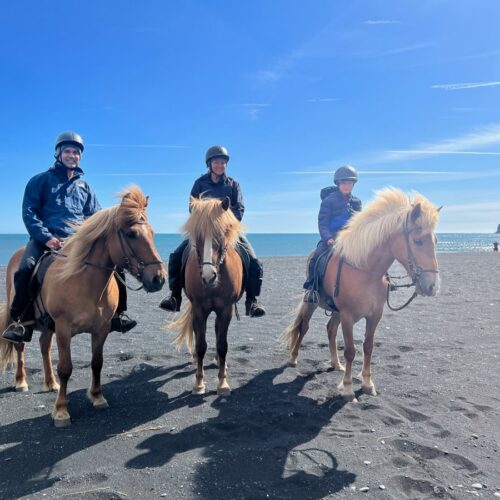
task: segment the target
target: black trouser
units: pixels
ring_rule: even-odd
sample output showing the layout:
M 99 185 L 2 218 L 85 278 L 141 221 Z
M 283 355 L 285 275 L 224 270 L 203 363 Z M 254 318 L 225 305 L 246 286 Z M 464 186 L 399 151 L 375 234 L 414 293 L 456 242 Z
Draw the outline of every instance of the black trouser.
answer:
M 12 304 L 10 308 L 11 316 L 14 320 L 21 320 L 27 313 L 32 300 L 30 288 L 30 282 L 33 270 L 38 260 L 47 249 L 47 247 L 33 239 L 30 239 L 26 246 L 25 251 L 21 259 L 18 269 L 14 275 L 14 279 L 15 295 Z
M 305 289 L 309 289 L 313 287 L 315 279 L 316 269 L 316 264 L 319 256 L 332 248 L 328 245 L 327 241 L 322 239 L 318 244 L 311 257 L 309 262 L 307 278 L 303 286 Z
M 119 314 L 127 310 L 127 290 L 126 285 L 117 279 L 118 288 L 119 294 L 119 299 L 117 308 L 116 313 Z M 122 269 L 122 271 L 116 271 L 125 283 L 125 273 Z
M 258 259 L 252 246 L 245 236 L 241 235 L 239 243 L 248 253 L 250 257 L 249 272 L 246 289 L 247 291 L 247 300 L 252 299 L 260 295 L 263 275 L 263 267 L 262 262 Z M 168 270 L 169 288 L 174 296 L 180 296 L 184 285 L 184 274 L 182 271 L 182 255 L 189 241 L 185 238 L 181 243 L 169 257 Z

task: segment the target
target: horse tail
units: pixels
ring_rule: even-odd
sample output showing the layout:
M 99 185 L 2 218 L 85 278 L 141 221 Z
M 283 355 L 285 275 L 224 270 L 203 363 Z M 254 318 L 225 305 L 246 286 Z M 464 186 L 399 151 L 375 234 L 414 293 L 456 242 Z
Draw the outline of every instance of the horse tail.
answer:
M 293 320 L 284 331 L 279 338 L 279 340 L 284 347 L 290 352 L 295 348 L 300 335 L 301 329 L 306 313 L 310 308 L 311 304 L 306 303 L 301 300 L 294 313 L 294 318 Z
M 172 322 L 167 325 L 168 329 L 180 330 L 174 340 L 177 349 L 180 349 L 183 342 L 185 342 L 191 354 L 194 342 L 193 319 L 192 304 L 188 300 L 184 308 L 183 308 L 179 317 L 176 321 Z
M 0 371 L 4 371 L 10 365 L 15 366 L 17 360 L 17 356 L 15 356 L 14 348 L 14 344 L 0 339 Z M 7 327 L 10 321 L 10 312 L 7 304 L 0 304 L 0 332 L 3 332 Z

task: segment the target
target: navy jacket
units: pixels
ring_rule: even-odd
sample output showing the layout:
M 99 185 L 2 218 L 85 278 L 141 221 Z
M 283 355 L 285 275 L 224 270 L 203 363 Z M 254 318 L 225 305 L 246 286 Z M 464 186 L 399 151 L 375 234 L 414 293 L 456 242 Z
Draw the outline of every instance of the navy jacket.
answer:
M 93 191 L 81 177 L 84 171 L 77 167 L 72 178 L 68 180 L 66 167 L 57 162 L 46 171 L 31 178 L 26 187 L 24 195 L 22 209 L 23 221 L 31 237 L 41 244 L 45 244 L 51 237 L 64 238 L 75 231 L 71 224 L 81 224 L 83 220 L 96 212 L 101 208 Z
M 336 186 L 331 186 L 321 190 L 321 198 L 322 200 L 318 217 L 318 226 L 321 238 L 325 241 L 335 237 L 338 232 L 346 225 L 354 212 L 361 211 L 362 207 L 361 200 L 350 194 L 347 198 L 340 192 Z
M 191 191 L 191 196 L 198 199 L 202 193 L 204 197 L 211 198 L 216 198 L 222 200 L 226 197 L 229 197 L 231 201 L 231 209 L 237 219 L 240 221 L 242 220 L 245 208 L 243 202 L 243 198 L 240 186 L 238 182 L 232 178 L 225 175 L 222 176 L 218 183 L 214 183 L 211 178 L 211 173 L 204 174 L 195 181 Z

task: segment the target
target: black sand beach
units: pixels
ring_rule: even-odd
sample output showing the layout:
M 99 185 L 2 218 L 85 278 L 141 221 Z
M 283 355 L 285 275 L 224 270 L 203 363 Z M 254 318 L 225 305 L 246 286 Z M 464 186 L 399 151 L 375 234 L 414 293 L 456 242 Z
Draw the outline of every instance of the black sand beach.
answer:
M 111 334 L 105 346 L 103 389 L 110 406 L 107 410 L 95 411 L 84 395 L 90 380 L 90 336 L 81 335 L 72 340 L 73 372 L 69 387 L 71 427 L 54 429 L 50 415 L 56 395 L 41 392 L 43 380 L 41 360 L 36 337 L 27 350 L 29 393 L 17 393 L 12 391 L 13 371 L 0 374 L 0 499 L 21 498 L 107 499 L 116 498 L 234 499 L 407 498 L 493 498 L 500 495 L 500 255 L 490 254 L 439 254 L 442 282 L 441 293 L 435 298 L 418 298 L 400 313 L 386 310 L 376 333 L 373 370 L 378 397 L 358 393 L 359 403 L 344 403 L 336 387 L 342 375 L 329 369 L 325 314 L 318 310 L 302 347 L 297 368 L 285 367 L 287 355 L 277 341 L 299 300 L 306 258 L 264 258 L 265 278 L 262 298 L 268 312 L 264 318 L 233 320 L 230 328 L 228 361 L 231 396 L 223 399 L 216 395 L 216 369 L 209 356 L 206 396 L 191 396 L 194 372 L 186 351 L 177 352 L 171 343 L 174 334 L 161 328 L 172 317 L 157 307 L 166 290 L 157 294 L 129 293 L 129 313 L 140 322 L 137 328 L 127 334 Z M 354 330 L 357 348 L 354 375 L 361 371 L 363 322 Z M 0 302 L 5 300 L 5 268 L 0 269 Z M 210 320 L 209 352 L 214 348 L 213 319 Z M 402 303 L 408 292 L 398 292 L 393 301 Z

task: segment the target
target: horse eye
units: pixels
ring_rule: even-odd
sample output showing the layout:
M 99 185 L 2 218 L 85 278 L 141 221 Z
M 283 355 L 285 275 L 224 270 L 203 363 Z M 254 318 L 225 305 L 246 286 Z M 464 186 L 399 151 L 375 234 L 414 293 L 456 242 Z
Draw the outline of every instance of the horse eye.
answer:
M 414 242 L 417 246 L 421 246 L 423 245 L 423 241 L 419 239 L 415 239 L 417 240 L 414 240 Z
M 138 238 L 138 233 L 135 231 L 130 231 L 125 235 L 130 239 L 134 239 Z

